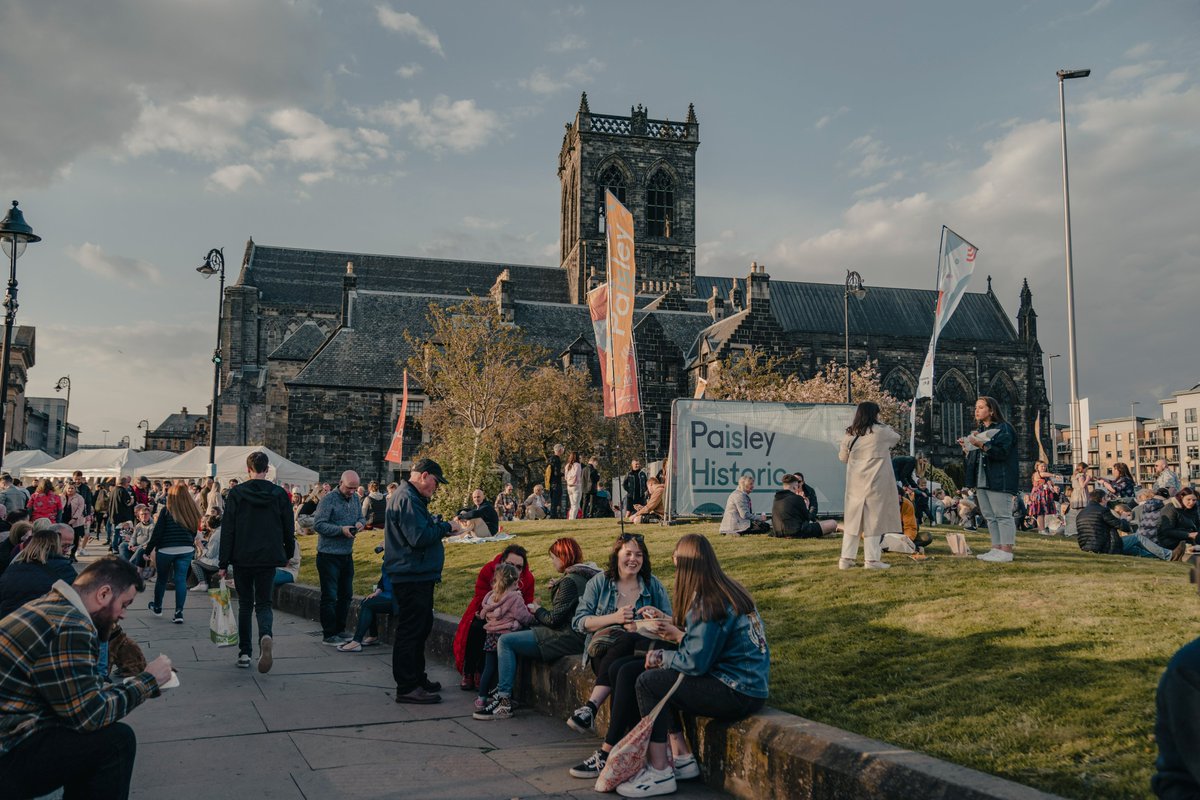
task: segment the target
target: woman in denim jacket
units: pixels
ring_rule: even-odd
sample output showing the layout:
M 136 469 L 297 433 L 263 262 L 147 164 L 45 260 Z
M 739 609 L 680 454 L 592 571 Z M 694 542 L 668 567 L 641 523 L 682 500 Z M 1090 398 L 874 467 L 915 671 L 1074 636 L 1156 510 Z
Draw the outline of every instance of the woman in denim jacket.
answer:
M 991 550 L 976 557 L 982 561 L 1003 563 L 1012 562 L 1016 535 L 1016 526 L 1012 511 L 1014 499 L 1018 491 L 1018 456 L 1015 430 L 1004 419 L 998 403 L 994 398 L 983 396 L 977 399 L 974 412 L 978 427 L 974 432 L 958 441 L 966 454 L 964 486 L 976 489 L 980 511 L 986 520 L 991 540 Z
M 653 725 L 645 769 L 616 789 L 621 796 L 642 797 L 674 793 L 677 779 L 699 775 L 695 759 L 688 751 L 675 748 L 674 766 L 668 763 L 666 749 L 669 726 L 676 725 L 676 711 L 726 722 L 739 721 L 761 710 L 768 695 L 770 655 L 761 618 L 747 589 L 723 572 L 711 545 L 703 535 L 687 534 L 678 541 L 673 556 L 676 567 L 674 620 L 657 620 L 649 631 L 679 645 L 677 650 L 651 650 L 645 657 L 646 670 L 636 681 L 636 703 L 641 716 L 649 714 L 683 674 L 683 681 Z M 617 703 L 626 698 L 614 698 L 614 715 Z

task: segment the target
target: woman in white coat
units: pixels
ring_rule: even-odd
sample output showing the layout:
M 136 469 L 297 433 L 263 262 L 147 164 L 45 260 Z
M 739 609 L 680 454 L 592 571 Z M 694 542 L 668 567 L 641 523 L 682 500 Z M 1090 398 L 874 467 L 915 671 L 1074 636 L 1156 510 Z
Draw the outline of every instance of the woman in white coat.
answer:
M 839 452 L 839 459 L 847 465 L 842 549 L 838 567 L 843 570 L 853 568 L 856 562 L 860 536 L 863 540 L 866 569 L 885 569 L 890 566 L 881 560 L 881 546 L 883 535 L 903 531 L 897 496 L 896 481 L 891 462 L 891 448 L 902 438 L 893 428 L 878 421 L 880 409 L 876 403 L 866 401 L 858 405 L 852 424 L 848 427 Z

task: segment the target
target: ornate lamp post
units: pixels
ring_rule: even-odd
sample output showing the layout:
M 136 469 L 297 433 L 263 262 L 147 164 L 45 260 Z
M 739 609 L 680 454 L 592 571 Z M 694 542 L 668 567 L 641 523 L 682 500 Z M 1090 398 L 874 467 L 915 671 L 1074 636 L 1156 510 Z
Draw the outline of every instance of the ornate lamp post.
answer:
M 1061 146 L 1064 196 L 1064 223 L 1066 254 L 1066 287 L 1068 334 L 1068 344 L 1072 457 L 1073 465 L 1086 460 L 1086 447 L 1082 440 L 1079 399 L 1074 297 L 1071 225 L 1070 217 L 1064 85 L 1065 80 L 1088 77 L 1091 69 L 1057 70 L 1060 105 Z
M 60 453 L 60 457 L 66 456 L 66 452 L 68 432 L 71 380 L 69 375 L 59 378 L 55 386 L 55 392 L 61 392 L 65 387 L 66 393 L 66 405 L 64 411 L 62 438 Z
M 149 424 L 148 419 L 143 419 L 138 422 L 137 429 L 146 431 L 143 449 L 145 450 L 148 449 L 148 444 Z
M 845 363 L 847 388 L 846 393 L 846 404 L 852 404 L 851 384 L 852 380 L 851 373 L 849 349 L 849 325 L 848 320 L 849 298 L 853 296 L 860 301 L 866 296 L 867 292 L 860 275 L 857 271 L 847 271 L 844 296 L 844 321 L 845 343 Z
M 6 453 L 9 438 L 7 428 L 8 387 L 10 368 L 12 331 L 18 306 L 17 298 L 18 286 L 16 275 L 16 261 L 23 253 L 27 244 L 42 241 L 26 222 L 18 206 L 18 201 L 13 201 L 11 209 L 0 224 L 0 245 L 10 260 L 10 275 L 6 294 L 4 298 L 5 322 L 2 359 L 0 359 L 0 390 L 3 394 L 0 398 L 0 463 Z
M 203 264 L 195 269 L 206 278 L 216 275 L 219 277 L 217 342 L 212 359 L 214 366 L 214 376 L 209 425 L 209 477 L 216 478 L 215 452 L 221 361 L 221 340 L 223 316 L 223 304 L 225 273 L 225 264 L 222 249 L 214 248 L 209 251 Z

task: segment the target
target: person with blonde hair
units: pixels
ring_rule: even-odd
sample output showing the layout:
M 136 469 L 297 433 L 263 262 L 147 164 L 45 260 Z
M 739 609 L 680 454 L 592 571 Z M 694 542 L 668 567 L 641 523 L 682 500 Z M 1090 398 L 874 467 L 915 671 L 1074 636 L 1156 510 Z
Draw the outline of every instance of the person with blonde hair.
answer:
M 719 530 L 721 534 L 735 536 L 769 533 L 770 529 L 764 514 L 755 514 L 752 509 L 751 495 L 755 486 L 753 475 L 743 474 L 738 480 L 737 486 L 728 498 Z
M 60 579 L 69 585 L 74 582 L 76 574 L 67 557 L 74 540 L 73 529 L 60 523 L 35 531 L 24 548 L 16 556 L 0 578 L 0 617 L 5 616 L 26 603 L 43 595 Z
M 186 485 L 176 484 L 168 492 L 166 506 L 160 513 L 146 547 L 146 554 L 154 552 L 157 573 L 153 600 L 149 604 L 150 611 L 156 616 L 162 616 L 162 605 L 168 581 L 173 578 L 175 585 L 175 609 L 173 623 L 181 625 L 188 591 L 186 580 L 195 551 L 202 514 Z

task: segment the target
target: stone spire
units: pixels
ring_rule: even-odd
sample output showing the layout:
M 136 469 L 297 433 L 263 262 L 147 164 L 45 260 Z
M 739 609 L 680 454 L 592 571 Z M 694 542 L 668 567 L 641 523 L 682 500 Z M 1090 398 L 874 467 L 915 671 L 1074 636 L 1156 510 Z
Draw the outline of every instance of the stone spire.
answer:
M 1040 347 L 1037 336 L 1037 316 L 1032 304 L 1032 293 L 1025 278 L 1020 293 L 1020 305 L 1018 313 L 1018 334 L 1021 342 L 1032 349 L 1036 348 L 1040 353 Z
M 586 91 L 581 92 L 581 98 L 578 113 L 587 115 L 591 114 L 588 102 Z
M 688 124 L 699 124 L 694 110 L 694 104 L 689 102 L 688 110 L 685 122 Z

